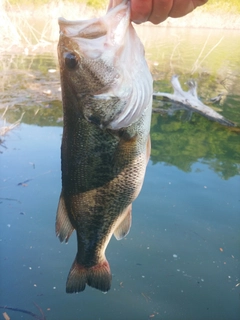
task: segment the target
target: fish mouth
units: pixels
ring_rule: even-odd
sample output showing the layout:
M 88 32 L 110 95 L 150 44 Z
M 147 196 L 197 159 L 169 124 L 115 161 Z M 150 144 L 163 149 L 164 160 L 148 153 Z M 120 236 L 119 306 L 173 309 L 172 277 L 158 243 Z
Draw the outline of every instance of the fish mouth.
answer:
M 116 17 L 117 14 L 119 18 L 114 20 L 119 23 L 119 21 L 115 20 L 121 20 L 122 19 L 121 15 L 124 16 L 125 23 L 127 27 L 127 23 L 129 20 L 130 10 L 127 10 L 129 5 L 127 0 L 122 1 L 118 0 L 110 1 L 110 3 L 107 14 L 107 20 L 105 15 L 99 18 L 95 18 L 88 20 L 68 20 L 62 17 L 58 18 L 58 22 L 60 29 L 60 34 L 63 34 L 69 37 L 77 37 L 90 39 L 94 39 L 99 38 L 107 34 L 109 29 L 109 21 L 113 20 L 112 17 Z
M 101 37 L 107 34 L 108 31 L 105 23 L 99 19 L 98 20 L 94 19 L 86 21 L 82 20 L 71 21 L 67 20 L 66 19 L 61 17 L 58 21 L 60 28 L 60 32 L 65 35 L 69 37 L 77 37 L 89 39 L 96 39 Z
M 151 108 L 152 100 L 152 78 L 147 66 L 145 59 L 138 58 L 144 56 L 144 49 L 130 21 L 130 1 L 118 0 L 111 0 L 107 14 L 101 17 L 88 20 L 79 20 L 71 21 L 63 18 L 59 18 L 60 33 L 59 48 L 60 61 L 65 61 L 65 54 L 75 55 L 81 57 L 81 69 L 83 64 L 86 64 L 85 70 L 91 77 L 94 73 L 94 78 L 99 80 L 100 85 L 88 91 L 95 100 L 112 100 L 112 97 L 117 97 L 119 102 L 114 108 L 118 106 L 119 110 L 106 121 L 101 121 L 100 125 L 113 130 L 117 130 L 129 126 L 135 122 L 146 112 Z M 87 117 L 91 122 L 98 123 L 98 117 L 92 117 L 92 111 Z M 70 61 L 73 71 L 75 66 L 74 61 Z M 80 96 L 83 92 L 79 89 Z M 91 88 L 92 83 L 88 82 Z M 125 68 L 126 64 L 130 68 Z M 84 77 L 83 72 L 80 76 Z

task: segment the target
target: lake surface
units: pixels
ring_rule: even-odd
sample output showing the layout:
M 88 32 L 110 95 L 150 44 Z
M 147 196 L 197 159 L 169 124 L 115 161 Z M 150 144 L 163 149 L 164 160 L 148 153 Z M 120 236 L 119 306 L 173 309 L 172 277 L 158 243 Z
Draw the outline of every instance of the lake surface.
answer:
M 54 234 L 55 217 L 61 186 L 60 151 L 62 128 L 59 75 L 55 52 L 39 55 L 9 54 L 1 57 L 0 83 L 1 113 L 9 106 L 3 117 L 8 127 L 22 117 L 21 124 L 1 137 L 0 152 L 1 171 L 0 188 L 0 285 L 0 305 L 26 310 L 38 315 L 39 319 L 44 319 L 35 304 L 42 310 L 47 320 L 113 320 L 145 320 L 150 319 L 173 320 L 236 320 L 240 318 L 240 101 L 240 52 L 239 31 L 218 31 L 191 29 L 171 29 L 155 27 L 139 27 L 138 31 L 146 47 L 146 54 L 154 79 L 154 91 L 172 92 L 170 81 L 172 75 L 177 73 L 184 90 L 186 81 L 193 78 L 198 82 L 198 93 L 202 101 L 210 106 L 209 99 L 221 93 L 223 97 L 219 104 L 212 106 L 228 119 L 236 123 L 236 128 L 225 127 L 200 115 L 183 110 L 172 111 L 172 103 L 154 100 L 153 106 L 161 112 L 153 114 L 151 130 L 152 151 L 142 191 L 133 205 L 133 224 L 130 232 L 124 240 L 118 241 L 112 238 L 106 252 L 113 275 L 111 290 L 106 294 L 88 287 L 81 294 L 65 294 L 65 284 L 68 273 L 76 253 L 76 238 L 73 234 L 68 244 L 61 244 Z M 32 319 L 31 315 L 18 311 L 0 309 L 14 319 Z

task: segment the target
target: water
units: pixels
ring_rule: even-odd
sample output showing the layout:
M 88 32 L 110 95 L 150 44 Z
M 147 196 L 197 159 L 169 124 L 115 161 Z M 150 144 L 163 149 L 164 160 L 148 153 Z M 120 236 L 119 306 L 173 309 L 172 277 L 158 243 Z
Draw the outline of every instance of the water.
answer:
M 147 319 L 184 320 L 237 320 L 240 316 L 240 266 L 239 259 L 240 231 L 240 140 L 239 129 L 224 127 L 199 115 L 180 110 L 171 115 L 165 112 L 153 114 L 151 131 L 152 151 L 142 191 L 133 206 L 133 223 L 130 234 L 122 241 L 111 240 L 106 253 L 113 273 L 112 288 L 106 295 L 89 287 L 82 293 L 70 295 L 65 293 L 65 282 L 76 252 L 76 240 L 74 234 L 67 245 L 61 244 L 55 236 L 54 227 L 56 209 L 61 188 L 60 151 L 62 129 L 58 71 L 52 74 L 47 70 L 57 68 L 55 53 L 38 56 L 15 55 L 2 57 L 1 86 L 4 90 L 1 94 L 2 107 L 10 106 L 5 116 L 8 125 L 18 120 L 25 111 L 21 124 L 3 137 L 0 147 L 1 170 L 0 191 L 0 248 L 1 252 L 0 269 L 1 290 L 0 295 L 0 305 L 27 310 L 41 316 L 33 301 L 42 309 L 47 319 L 54 320 L 76 319 L 98 320 L 143 320 Z M 218 108 L 224 116 L 240 125 L 239 93 L 240 55 L 239 33 L 226 31 L 221 42 L 202 62 L 195 71 L 193 67 L 208 37 L 205 52 L 199 60 L 204 58 L 223 36 L 221 31 L 174 29 L 140 28 L 139 32 L 146 45 L 146 52 L 155 80 L 154 89 L 171 92 L 170 78 L 173 73 L 178 73 L 182 84 L 191 77 L 197 80 L 199 96 L 205 101 L 222 91 L 226 95 Z M 13 319 L 31 319 L 30 315 L 15 311 L 1 309 Z M 172 105 L 154 101 L 154 107 L 166 109 Z M 176 48 L 176 34 L 179 42 Z

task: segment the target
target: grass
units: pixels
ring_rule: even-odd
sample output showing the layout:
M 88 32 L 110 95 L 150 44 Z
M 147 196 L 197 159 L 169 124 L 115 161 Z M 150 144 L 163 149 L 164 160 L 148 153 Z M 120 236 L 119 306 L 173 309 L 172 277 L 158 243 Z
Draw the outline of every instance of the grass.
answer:
M 222 36 L 218 42 L 206 53 L 204 57 L 202 57 L 204 51 L 209 39 L 211 35 L 211 33 L 209 33 L 208 37 L 205 42 L 200 53 L 195 62 L 193 66 L 191 71 L 191 75 L 192 75 L 199 69 L 206 58 L 210 55 L 213 50 L 217 48 L 220 43 L 221 43 L 224 38 L 224 36 Z
M 98 16 L 103 15 L 107 6 L 108 0 L 9 0 L 0 0 L 0 52 L 8 52 L 14 50 L 22 52 L 26 54 L 42 51 L 51 51 L 56 45 L 59 35 L 59 30 L 57 20 L 58 16 L 63 16 L 67 19 L 73 20 L 86 19 Z M 169 19 L 162 23 L 161 26 L 175 27 L 216 28 L 240 29 L 240 0 L 209 0 L 207 4 L 198 8 L 188 15 L 179 19 Z
M 9 108 L 6 108 L 1 116 L 1 121 L 2 123 L 0 127 L 0 137 L 4 136 L 5 135 L 9 132 L 15 128 L 20 124 L 23 117 L 24 113 L 22 113 L 21 117 L 15 122 L 12 124 L 8 124 L 8 126 L 6 120 L 5 115 L 8 109 Z M 3 140 L 1 139 L 0 139 L 1 142 Z
M 217 10 L 219 12 L 223 12 L 228 14 L 230 13 L 239 14 L 240 12 L 240 1 L 238 0 L 209 0 L 204 6 L 204 10 L 206 10 L 208 12 L 213 12 Z
M 35 1 L 25 0 L 20 1 L 16 0 L 0 0 L 0 52 L 9 52 L 13 50 L 19 51 L 28 54 L 28 52 L 51 51 L 51 48 L 56 45 L 59 35 L 59 29 L 57 21 L 58 17 L 62 16 L 68 19 L 74 20 L 91 18 L 96 15 L 103 14 L 105 10 L 99 8 L 101 2 L 101 8 L 105 2 L 100 0 L 86 1 L 80 1 L 80 3 L 76 0 L 66 1 L 60 0 L 56 1 L 54 0 L 50 1 L 42 0 Z M 98 10 L 91 5 L 93 5 L 98 7 Z M 91 6 L 87 5 L 88 2 Z
M 16 6 L 33 6 L 33 4 L 38 7 L 44 5 L 54 2 L 58 5 L 59 1 L 39 0 L 33 0 L 35 1 L 29 0 L 8 0 L 9 5 Z M 93 7 L 96 9 L 102 9 L 106 7 L 107 1 L 108 0 L 79 0 L 77 3 L 81 5 L 86 5 L 92 7 Z M 76 1 L 76 0 L 64 0 L 61 2 L 70 3 L 76 3 Z
M 204 5 L 205 10 L 213 12 L 211 11 L 219 10 L 223 11 L 227 13 L 231 12 L 236 13 L 240 13 L 240 1 L 238 0 L 209 0 L 207 4 Z M 99 9 L 103 9 L 106 5 L 108 1 L 106 0 L 79 0 L 77 4 L 85 4 L 92 7 Z M 31 0 L 9 0 L 7 1 L 10 5 L 25 6 L 31 6 L 33 5 L 33 1 Z M 35 6 L 41 6 L 53 1 L 45 0 L 34 0 L 34 5 Z M 73 3 L 77 1 L 73 0 L 68 0 L 66 1 L 62 1 L 68 3 L 66 2 Z M 56 1 L 56 5 L 58 2 L 60 1 Z

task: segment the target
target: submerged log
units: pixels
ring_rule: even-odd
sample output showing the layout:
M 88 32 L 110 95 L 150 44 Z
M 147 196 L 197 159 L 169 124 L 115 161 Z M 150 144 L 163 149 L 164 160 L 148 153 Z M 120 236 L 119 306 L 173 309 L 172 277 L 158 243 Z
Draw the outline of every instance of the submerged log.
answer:
M 197 83 L 193 80 L 187 82 L 189 89 L 188 91 L 183 91 L 177 75 L 174 75 L 171 80 L 172 85 L 174 90 L 174 94 L 159 92 L 153 93 L 153 97 L 157 97 L 160 96 L 168 99 L 182 105 L 182 108 L 187 110 L 194 111 L 214 121 L 218 122 L 223 125 L 232 127 L 236 125 L 231 121 L 227 119 L 217 112 L 208 106 L 204 104 L 198 99 L 197 92 Z M 157 109 L 153 110 L 157 112 Z

